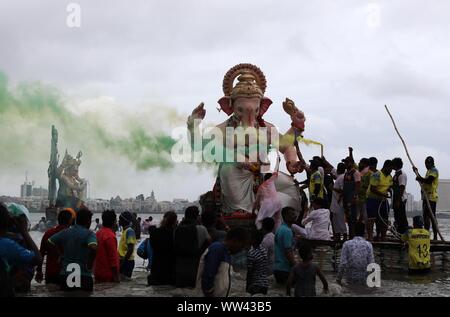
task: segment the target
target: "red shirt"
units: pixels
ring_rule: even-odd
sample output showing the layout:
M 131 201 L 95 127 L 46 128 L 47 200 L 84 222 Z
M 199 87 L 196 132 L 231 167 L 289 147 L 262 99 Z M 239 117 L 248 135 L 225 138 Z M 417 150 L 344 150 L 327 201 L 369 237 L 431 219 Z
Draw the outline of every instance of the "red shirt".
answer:
M 113 282 L 114 275 L 112 269 L 115 268 L 118 272 L 119 268 L 119 257 L 117 249 L 117 241 L 115 233 L 109 228 L 104 227 L 96 233 L 97 241 L 97 252 L 94 265 L 94 274 L 96 282 Z
M 48 239 L 57 233 L 68 228 L 66 227 L 68 226 L 58 225 L 46 231 L 41 241 L 40 250 L 42 257 L 48 256 L 47 257 L 45 272 L 45 280 L 58 278 L 61 270 L 60 257 L 58 252 L 56 248 L 48 247 Z

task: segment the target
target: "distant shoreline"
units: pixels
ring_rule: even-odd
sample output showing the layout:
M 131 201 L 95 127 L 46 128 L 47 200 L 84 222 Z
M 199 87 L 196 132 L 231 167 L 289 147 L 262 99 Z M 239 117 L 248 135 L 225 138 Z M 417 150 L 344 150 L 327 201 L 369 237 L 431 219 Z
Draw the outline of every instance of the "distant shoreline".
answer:
M 450 211 L 438 211 L 437 214 L 437 218 L 440 219 L 450 219 Z M 163 210 L 160 212 L 137 212 L 135 213 L 142 214 L 151 215 L 160 214 L 164 214 Z M 421 209 L 417 211 L 407 213 L 407 217 L 412 217 L 419 214 L 423 214 L 422 213 Z M 30 213 L 36 214 L 45 213 L 44 211 L 31 211 L 30 209 Z M 100 214 L 103 212 L 101 211 L 93 211 L 94 214 Z M 184 214 L 184 212 L 182 211 L 175 211 L 175 213 L 180 214 Z
M 131 211 L 131 212 L 139 214 L 146 214 L 151 215 L 160 214 L 164 214 L 165 212 L 166 211 L 156 212 L 147 212 Z M 30 211 L 32 210 L 28 211 L 33 214 L 45 214 L 45 211 Z M 104 211 L 94 211 L 90 210 L 95 214 L 100 214 Z M 184 214 L 184 211 L 173 211 L 177 214 Z M 449 216 L 450 218 L 450 215 Z

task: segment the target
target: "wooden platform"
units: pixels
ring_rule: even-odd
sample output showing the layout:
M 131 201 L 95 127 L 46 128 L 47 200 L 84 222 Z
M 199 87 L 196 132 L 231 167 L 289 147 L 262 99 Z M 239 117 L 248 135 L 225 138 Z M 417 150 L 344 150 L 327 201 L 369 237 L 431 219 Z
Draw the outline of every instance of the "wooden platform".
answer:
M 406 245 L 402 242 L 398 240 L 393 239 L 389 239 L 385 241 L 375 241 L 371 242 L 374 248 L 387 249 L 403 249 Z M 301 239 L 309 242 L 314 246 L 328 246 L 334 249 L 341 249 L 343 242 L 338 242 L 331 240 L 328 241 L 324 240 L 315 240 Z M 430 244 L 430 252 L 443 252 L 450 251 L 450 242 L 436 241 L 432 240 Z
M 404 272 L 408 265 L 408 248 L 406 244 L 398 240 L 391 239 L 381 242 L 378 241 L 372 242 L 375 260 L 381 267 L 384 271 L 399 272 Z M 316 240 L 310 240 L 304 239 L 304 241 L 309 241 L 314 249 L 314 259 L 322 270 L 327 271 L 332 271 L 337 272 L 339 266 L 342 246 L 343 242 Z M 432 268 L 447 272 L 450 268 L 450 242 L 432 241 L 430 251 Z
M 223 219 L 228 226 L 231 227 L 242 227 L 251 228 L 255 227 L 255 225 L 256 215 L 254 215 L 247 213 L 239 213 L 237 212 L 233 214 L 235 215 L 225 215 L 224 214 Z

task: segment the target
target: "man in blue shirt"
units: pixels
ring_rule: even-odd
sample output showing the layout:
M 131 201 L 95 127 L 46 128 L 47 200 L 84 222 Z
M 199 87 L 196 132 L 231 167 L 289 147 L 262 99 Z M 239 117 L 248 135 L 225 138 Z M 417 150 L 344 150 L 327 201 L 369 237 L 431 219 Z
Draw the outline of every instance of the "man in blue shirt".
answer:
M 76 224 L 68 229 L 61 231 L 49 238 L 49 243 L 55 246 L 62 255 L 61 287 L 65 290 L 80 289 L 87 291 L 93 291 L 92 265 L 95 258 L 97 247 L 97 243 L 96 236 L 89 228 L 91 224 L 92 214 L 90 210 L 86 209 L 80 209 L 77 214 Z M 75 264 L 79 265 L 81 275 L 79 287 L 68 284 L 68 279 L 73 271 L 73 267 L 67 267 L 71 264 Z
M 11 218 L 5 205 L 0 204 L 0 267 L 2 271 L 0 274 L 0 297 L 14 295 L 13 284 L 13 276 L 15 271 L 25 265 L 38 265 L 42 260 L 40 253 L 38 248 L 30 236 L 27 229 L 27 221 L 25 216 Z M 24 241 L 25 248 L 10 238 L 7 231 L 11 221 L 13 222 L 21 235 Z
M 274 275 L 275 279 L 277 283 L 282 284 L 286 284 L 290 272 L 292 268 L 295 264 L 295 260 L 293 251 L 294 245 L 294 237 L 293 232 L 291 228 L 292 224 L 296 221 L 298 214 L 296 210 L 290 207 L 286 207 L 281 210 L 283 220 L 283 224 L 280 226 L 275 235 L 275 245 L 274 252 L 275 250 Z
M 249 239 L 247 229 L 240 227 L 236 227 L 228 231 L 224 242 L 215 242 L 209 246 L 201 258 L 198 273 L 198 279 L 200 279 L 200 285 L 204 295 L 207 297 L 227 297 L 230 289 L 231 283 L 230 275 L 231 271 L 231 256 L 240 252 L 246 245 Z

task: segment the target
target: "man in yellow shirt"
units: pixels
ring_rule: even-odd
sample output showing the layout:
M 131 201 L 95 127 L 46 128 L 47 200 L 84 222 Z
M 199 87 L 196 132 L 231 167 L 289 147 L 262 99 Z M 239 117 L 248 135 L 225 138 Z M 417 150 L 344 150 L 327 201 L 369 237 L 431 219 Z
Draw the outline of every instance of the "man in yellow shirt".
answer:
M 393 180 L 391 174 L 393 168 L 391 160 L 386 160 L 381 171 L 374 171 L 370 177 L 370 184 L 368 189 L 367 208 L 368 221 L 367 225 L 368 241 L 372 240 L 373 236 L 373 229 L 374 223 L 376 223 L 377 239 L 385 240 L 388 220 L 390 208 L 387 199 L 391 197 L 390 192 L 393 185 Z
M 119 221 L 119 225 L 123 228 L 121 238 L 119 243 L 119 247 L 118 251 L 120 260 L 120 273 L 127 278 L 131 278 L 133 270 L 135 265 L 134 258 L 134 247 L 136 243 L 136 238 L 135 231 L 131 228 L 133 217 L 131 213 L 127 211 L 120 213 Z
M 431 220 L 430 216 L 430 212 L 427 205 L 426 200 L 424 195 L 427 195 L 428 199 L 430 203 L 431 211 L 435 216 L 436 212 L 436 207 L 438 199 L 438 195 L 437 191 L 438 189 L 439 173 L 436 167 L 435 168 L 434 157 L 428 156 L 425 161 L 425 165 L 427 170 L 425 177 L 419 176 L 415 179 L 423 185 L 424 192 L 422 192 L 423 209 L 424 227 L 426 230 L 430 230 L 430 224 Z M 433 231 L 433 239 L 437 241 L 437 229 L 434 223 L 432 223 Z M 417 173 L 417 168 L 413 170 Z
M 423 218 L 420 216 L 415 216 L 413 219 L 413 229 L 408 230 L 405 234 L 402 235 L 402 240 L 408 243 L 409 255 L 409 272 L 413 274 L 424 273 L 429 272 L 431 267 L 430 256 L 430 232 L 423 228 Z
M 324 178 L 322 174 L 320 173 L 319 169 L 319 165 L 317 161 L 316 160 L 312 160 L 310 161 L 310 165 L 309 172 L 310 170 L 309 189 L 310 200 L 311 204 L 313 202 L 315 198 L 319 198 L 323 199 L 324 197 Z

